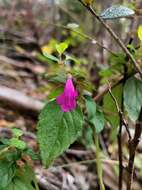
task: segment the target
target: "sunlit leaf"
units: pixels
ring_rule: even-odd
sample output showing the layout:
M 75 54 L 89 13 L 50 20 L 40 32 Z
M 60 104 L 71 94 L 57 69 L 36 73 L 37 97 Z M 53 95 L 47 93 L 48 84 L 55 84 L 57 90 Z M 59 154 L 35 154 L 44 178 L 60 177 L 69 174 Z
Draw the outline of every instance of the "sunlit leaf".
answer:
M 58 62 L 60 60 L 58 58 L 54 56 L 49 54 L 46 52 L 43 53 L 45 57 L 55 62 Z
M 138 29 L 138 36 L 141 42 L 142 42 L 142 25 L 140 25 Z
M 68 44 L 64 42 L 63 43 L 57 44 L 56 45 L 56 49 L 60 55 L 63 54 L 68 47 Z
M 26 143 L 23 141 L 16 138 L 12 138 L 10 141 L 10 145 L 22 150 L 24 150 L 26 147 Z
M 23 131 L 19 129 L 15 128 L 14 129 L 13 127 L 12 132 L 15 137 L 19 137 L 23 135 Z
M 119 18 L 128 17 L 136 13 L 131 9 L 127 7 L 123 6 L 119 5 L 121 6 L 114 5 L 116 6 L 113 6 L 109 8 L 108 8 L 102 12 L 100 16 L 104 19 L 115 19 Z

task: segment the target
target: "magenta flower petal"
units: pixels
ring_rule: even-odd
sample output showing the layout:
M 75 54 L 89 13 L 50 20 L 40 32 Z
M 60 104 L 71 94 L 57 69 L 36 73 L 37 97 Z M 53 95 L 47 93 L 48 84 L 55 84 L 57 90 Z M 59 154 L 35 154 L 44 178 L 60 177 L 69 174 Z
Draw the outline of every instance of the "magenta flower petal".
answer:
M 56 100 L 58 102 L 56 103 L 60 105 L 63 112 L 67 112 L 75 109 L 76 107 L 76 99 L 78 95 L 78 93 L 75 88 L 74 86 L 71 78 L 69 78 L 68 80 L 67 78 L 66 84 L 64 90 L 64 92 L 60 95 L 58 96 Z

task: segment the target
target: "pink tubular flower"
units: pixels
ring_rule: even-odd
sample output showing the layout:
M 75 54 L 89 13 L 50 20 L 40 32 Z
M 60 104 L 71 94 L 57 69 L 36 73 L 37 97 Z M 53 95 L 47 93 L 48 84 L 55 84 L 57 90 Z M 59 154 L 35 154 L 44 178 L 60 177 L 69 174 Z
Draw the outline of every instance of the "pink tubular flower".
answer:
M 78 94 L 73 84 L 72 78 L 68 78 L 65 85 L 64 92 L 60 95 L 58 96 L 56 100 L 58 102 L 56 103 L 60 105 L 63 112 L 67 112 L 72 110 L 76 108 L 76 99 L 78 95 Z

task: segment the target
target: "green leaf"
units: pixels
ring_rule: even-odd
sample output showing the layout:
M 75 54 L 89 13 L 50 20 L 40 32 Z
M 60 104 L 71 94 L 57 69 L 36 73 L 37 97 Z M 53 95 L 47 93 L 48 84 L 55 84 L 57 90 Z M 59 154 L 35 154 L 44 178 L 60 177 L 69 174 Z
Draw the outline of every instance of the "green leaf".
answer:
M 15 128 L 14 129 L 13 127 L 12 132 L 15 137 L 19 137 L 23 135 L 23 131 L 19 129 Z
M 132 54 L 135 55 L 136 51 L 136 50 L 133 44 L 128 44 L 127 47 Z
M 12 180 L 15 174 L 16 169 L 14 164 L 11 162 L 9 162 L 5 160 L 1 160 L 0 163 L 0 189 L 5 188 Z
M 94 131 L 92 127 L 88 126 L 84 128 L 83 134 L 83 138 L 81 138 L 82 142 L 87 149 L 91 149 L 89 148 L 93 149 L 94 147 Z
M 117 53 L 116 55 L 111 55 L 109 58 L 109 63 L 110 61 L 111 65 L 114 65 L 118 64 L 120 65 L 118 66 L 123 65 L 126 63 L 126 58 L 125 54 L 121 53 Z
M 9 145 L 9 139 L 7 138 L 2 138 L 1 137 L 0 142 L 4 144 L 2 145 Z
M 116 74 L 116 73 L 120 73 L 122 72 L 124 68 L 124 64 L 126 63 L 126 58 L 125 54 L 121 53 L 118 53 L 114 55 L 110 55 L 109 60 L 108 60 L 110 64 L 109 65 L 109 66 L 102 68 L 103 69 L 99 72 L 100 76 L 102 76 L 104 78 L 108 78 Z
M 57 62 L 60 60 L 56 57 L 47 53 L 48 52 L 44 52 L 43 54 L 44 56 L 52 61 Z
M 2 189 L 0 189 L 1 190 L 35 190 L 34 186 L 33 188 L 33 183 L 35 187 L 37 185 L 35 181 L 35 176 L 32 168 L 27 165 L 26 164 L 24 168 L 17 168 L 17 171 L 15 177 L 14 177 L 9 185 Z M 37 190 L 37 188 L 35 189 Z
M 138 28 L 138 36 L 141 42 L 142 42 L 142 26 L 141 24 Z
M 35 161 L 35 160 L 39 160 L 39 154 L 35 153 L 31 148 L 27 148 L 24 152 L 25 154 L 30 156 L 31 158 L 31 159 Z
M 26 164 L 24 168 L 20 168 L 17 172 L 17 177 L 19 177 L 19 178 L 26 186 L 27 188 L 28 186 L 28 190 L 33 190 L 34 189 L 32 185 L 34 183 L 35 185 L 35 175 L 33 170 L 32 167 L 31 167 L 27 165 Z
M 141 81 L 138 79 L 134 77 L 130 77 L 132 78 L 128 79 L 124 87 L 124 102 L 125 108 L 128 113 L 129 116 L 132 121 L 134 122 L 138 119 L 140 112 L 140 110 L 142 106 L 142 81 Z
M 100 133 L 104 128 L 105 124 L 105 121 L 103 112 L 101 112 L 101 111 L 97 109 L 96 113 L 94 117 L 95 118 L 93 118 L 89 121 L 95 126 L 96 132 L 96 133 Z
M 61 83 L 65 84 L 66 80 L 66 75 L 63 73 L 57 73 L 59 74 L 55 74 L 51 75 L 53 74 L 49 75 L 46 74 L 45 77 L 48 81 L 52 83 L 56 83 L 61 84 Z
M 6 188 L 0 190 L 35 190 L 32 186 L 31 184 L 24 183 L 21 178 L 17 177 L 16 176 L 13 180 Z
M 63 54 L 68 47 L 68 44 L 64 42 L 63 43 L 57 44 L 56 45 L 56 49 L 60 55 Z
M 66 55 L 65 61 L 67 62 L 68 61 L 72 61 L 77 64 L 80 64 L 80 60 L 72 56 Z
M 131 9 L 127 7 L 123 6 L 116 5 L 114 6 L 113 6 L 103 11 L 100 16 L 104 19 L 115 19 L 119 18 L 128 17 L 135 14 L 135 12 Z
M 91 96 L 85 95 L 86 105 L 87 112 L 88 114 L 88 118 L 89 120 L 93 119 L 96 114 L 96 104 L 94 100 L 93 100 Z
M 54 99 L 55 98 L 63 92 L 63 87 L 59 87 L 55 89 L 48 95 L 48 99 Z
M 20 159 L 20 152 L 16 149 L 9 149 L 9 151 L 4 153 L 3 155 L 2 155 L 4 159 L 5 159 L 9 162 L 14 162 L 19 159 Z
M 86 102 L 86 107 L 88 115 L 88 119 L 90 123 L 94 126 L 95 126 L 96 132 L 97 133 L 99 133 L 103 130 L 105 122 L 104 121 L 104 116 L 102 112 L 96 107 L 96 103 L 94 101 L 91 96 L 85 96 Z
M 104 69 L 99 72 L 99 75 L 102 77 L 111 77 L 109 76 L 113 75 L 113 73 L 111 69 L 109 68 L 105 69 Z
M 119 115 L 115 104 L 110 94 L 108 92 L 104 97 L 103 102 L 103 106 L 104 110 L 106 113 L 106 117 L 113 127 L 118 127 L 119 125 Z M 116 99 L 119 105 L 120 106 L 121 106 L 122 96 L 122 85 L 118 85 L 118 86 L 112 89 L 112 93 Z
M 24 150 L 26 147 L 26 143 L 23 141 L 16 138 L 12 138 L 10 141 L 10 145 L 22 150 Z
M 83 124 L 83 115 L 80 108 L 78 106 L 76 110 L 69 112 L 62 112 L 61 109 L 59 105 L 57 105 L 56 100 L 55 100 L 48 103 L 41 112 L 39 119 L 38 126 L 38 139 L 40 147 L 41 155 L 44 165 L 48 167 L 52 162 L 55 158 L 65 151 L 77 138 L 81 133 Z

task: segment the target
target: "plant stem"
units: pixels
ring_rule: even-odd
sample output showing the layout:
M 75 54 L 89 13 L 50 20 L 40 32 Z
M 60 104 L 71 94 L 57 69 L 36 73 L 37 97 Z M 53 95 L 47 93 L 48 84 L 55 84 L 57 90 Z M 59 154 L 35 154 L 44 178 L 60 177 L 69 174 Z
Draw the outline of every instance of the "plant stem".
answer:
M 109 82 L 108 84 L 108 92 L 109 92 L 111 96 L 113 101 L 114 101 L 115 104 L 120 117 L 122 117 L 122 124 L 124 125 L 129 138 L 129 142 L 131 139 L 131 135 L 129 129 L 128 124 L 125 119 L 124 117 L 124 113 L 122 111 L 119 107 L 119 105 L 116 99 L 112 93 L 111 88 L 111 86 Z
M 123 113 L 119 107 L 119 105 L 116 99 L 113 94 L 112 95 L 110 84 L 109 86 L 109 91 L 110 95 L 116 106 L 119 116 L 120 120 L 120 124 L 119 131 L 117 136 L 118 142 L 118 148 L 119 164 L 119 174 L 118 189 L 121 190 L 122 190 L 123 182 L 123 159 L 122 155 L 123 157 L 122 146 L 122 141 L 121 137 L 122 131 L 122 126 L 124 122 L 123 121 Z M 122 106 L 123 108 L 123 100 L 121 104 Z
M 118 142 L 118 150 L 119 164 L 119 185 L 118 189 L 121 190 L 122 190 L 123 180 L 123 161 L 122 154 L 123 156 L 122 147 L 122 141 L 121 137 L 122 131 L 122 120 L 120 117 L 120 124 L 119 131 L 117 136 Z
M 122 128 L 123 124 L 124 112 L 124 101 L 123 94 L 122 92 L 121 105 L 122 114 L 119 114 L 120 122 L 119 131 L 117 136 L 118 142 L 118 148 L 119 164 L 119 185 L 118 189 L 121 190 L 122 190 L 123 184 L 123 155 L 122 140 Z M 124 86 L 127 79 L 127 71 L 128 69 L 126 64 L 122 67 L 124 67 L 124 75 L 122 83 L 122 89 L 124 89 Z M 127 61 L 127 56 L 126 59 Z
M 111 91 L 111 87 L 109 83 L 108 82 L 109 88 L 109 92 L 115 104 L 119 115 L 120 121 L 120 126 L 118 134 L 118 146 L 119 162 L 119 187 L 118 185 L 119 190 L 122 190 L 123 184 L 123 162 L 122 155 L 123 157 L 122 152 L 122 141 L 121 137 L 122 131 L 122 126 L 124 125 L 127 132 L 128 133 L 129 141 L 131 140 L 131 136 L 128 126 L 127 122 L 125 120 L 123 110 L 123 97 L 122 99 L 121 108 L 120 110 L 119 105 L 116 99 L 112 93 Z M 125 75 L 123 82 L 123 87 L 124 85 L 124 83 L 126 79 L 126 77 Z
M 127 185 L 127 190 L 132 190 L 133 172 L 134 174 L 134 161 L 135 157 L 136 149 L 139 143 L 142 132 L 142 107 L 141 109 L 138 121 L 135 128 L 135 133 L 133 139 L 129 141 L 129 155 L 128 170 Z
M 140 75 L 142 79 L 142 71 L 139 65 L 136 61 L 133 56 L 127 48 L 123 42 L 111 28 L 108 24 L 106 24 L 104 20 L 98 15 L 97 15 L 96 11 L 91 7 L 93 6 L 87 5 L 81 0 L 78 0 L 83 6 L 87 8 L 90 13 L 99 21 L 110 34 L 117 43 L 123 50 L 127 56 L 128 58 L 129 56 L 129 58 L 133 64 L 137 72 L 140 74 Z
M 39 190 L 39 186 L 38 185 L 36 177 L 34 180 L 34 183 L 36 190 Z
M 100 188 L 100 190 L 105 190 L 105 187 L 103 181 L 103 174 L 102 163 L 100 157 L 100 153 L 99 140 L 98 136 L 95 132 L 94 138 L 95 138 L 96 153 L 96 160 L 97 172 L 99 180 Z

